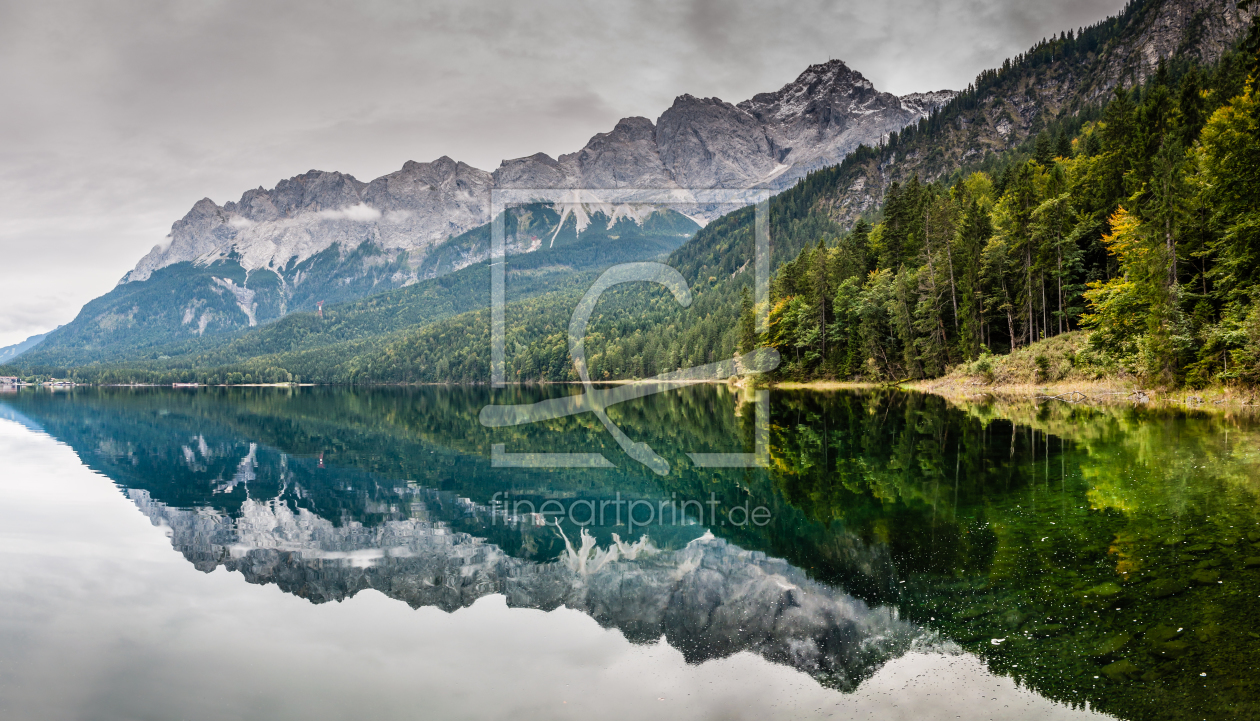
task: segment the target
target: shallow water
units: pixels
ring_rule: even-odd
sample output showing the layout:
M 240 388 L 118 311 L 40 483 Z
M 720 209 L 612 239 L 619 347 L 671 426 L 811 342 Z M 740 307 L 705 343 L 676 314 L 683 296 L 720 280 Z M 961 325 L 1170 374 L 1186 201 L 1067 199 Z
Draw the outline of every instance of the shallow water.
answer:
M 663 475 L 625 453 L 592 413 L 503 428 L 486 428 L 477 419 L 485 405 L 534 402 L 572 389 L 242 389 L 25 391 L 0 397 L 0 715 L 4 719 L 260 718 L 720 718 L 1250 718 L 1256 713 L 1260 602 L 1260 427 L 1239 418 L 1061 406 L 959 406 L 918 394 L 774 392 L 761 419 L 753 395 L 695 385 L 612 406 L 609 421 L 668 464 Z M 555 453 L 600 453 L 607 467 L 510 468 L 491 460 Z M 703 468 L 690 453 L 755 453 L 760 426 L 766 467 Z

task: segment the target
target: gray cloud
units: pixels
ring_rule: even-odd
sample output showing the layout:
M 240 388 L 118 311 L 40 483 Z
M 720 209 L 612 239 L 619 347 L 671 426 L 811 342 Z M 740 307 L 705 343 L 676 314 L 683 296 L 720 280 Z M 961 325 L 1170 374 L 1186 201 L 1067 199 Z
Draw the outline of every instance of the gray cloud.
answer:
M 1124 0 L 890 0 L 880 3 L 839 0 L 677 1 L 653 0 L 618 4 L 578 0 L 330 3 L 226 0 L 179 3 L 120 0 L 110 3 L 0 0 L 0 92 L 8 111 L 0 115 L 0 250 L 6 257 L 0 278 L 0 346 L 70 320 L 84 302 L 106 291 L 200 198 L 237 199 L 242 191 L 314 168 L 343 170 L 366 180 L 398 168 L 408 159 L 430 160 L 444 154 L 489 170 L 503 158 L 573 151 L 626 115 L 658 116 L 681 92 L 738 101 L 788 82 L 809 64 L 841 57 L 883 89 L 898 93 L 960 86 L 1053 31 L 1091 23 L 1119 9 Z

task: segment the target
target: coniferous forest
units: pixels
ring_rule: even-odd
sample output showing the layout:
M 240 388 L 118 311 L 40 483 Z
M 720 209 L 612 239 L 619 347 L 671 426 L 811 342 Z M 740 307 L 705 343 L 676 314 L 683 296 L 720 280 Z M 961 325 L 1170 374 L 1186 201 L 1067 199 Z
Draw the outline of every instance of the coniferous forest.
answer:
M 1031 157 L 1016 159 L 995 172 L 974 172 L 945 183 L 892 185 L 878 224 L 860 221 L 851 232 L 805 249 L 776 274 L 767 343 L 783 352 L 788 376 L 897 379 L 941 376 L 948 368 L 1067 333 L 1089 331 L 1088 340 L 1074 362 L 1091 363 L 1104 372 L 1124 372 L 1167 386 L 1260 380 L 1260 315 L 1257 311 L 1260 177 L 1255 173 L 1260 153 L 1254 29 L 1241 56 L 1206 74 L 1193 66 L 1176 78 L 1165 65 L 1144 87 L 1117 90 L 1098 116 L 1075 132 L 1051 128 L 1037 135 Z

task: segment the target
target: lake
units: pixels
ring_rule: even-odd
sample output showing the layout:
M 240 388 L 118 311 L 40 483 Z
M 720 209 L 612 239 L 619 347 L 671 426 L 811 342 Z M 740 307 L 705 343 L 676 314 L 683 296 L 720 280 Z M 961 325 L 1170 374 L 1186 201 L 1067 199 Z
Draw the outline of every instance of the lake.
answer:
M 1191 719 L 1260 717 L 1260 423 L 1222 413 L 985 400 L 963 404 L 905 391 L 754 391 L 695 384 L 648 395 L 608 387 L 606 417 L 581 404 L 580 387 L 256 388 L 24 390 L 0 396 L 0 715 L 6 719 L 465 719 L 644 718 L 717 719 Z

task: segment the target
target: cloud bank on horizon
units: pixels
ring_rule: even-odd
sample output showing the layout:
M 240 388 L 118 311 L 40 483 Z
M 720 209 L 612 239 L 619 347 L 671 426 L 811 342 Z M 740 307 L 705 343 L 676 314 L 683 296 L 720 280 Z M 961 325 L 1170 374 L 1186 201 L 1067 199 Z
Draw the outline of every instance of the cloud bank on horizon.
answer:
M 963 87 L 978 74 L 1053 32 L 1091 24 L 1121 9 L 1124 0 L 891 0 L 877 4 L 858 0 L 646 1 L 613 5 L 569 0 L 402 3 L 244 2 L 176 3 L 130 0 L 101 4 L 76 0 L 35 3 L 0 0 L 0 91 L 10 111 L 0 116 L 0 251 L 6 258 L 0 278 L 0 347 L 71 320 L 83 303 L 107 291 L 202 196 L 221 202 L 310 169 L 341 170 L 365 181 L 400 167 L 408 159 L 426 161 L 445 155 L 491 171 L 505 158 L 570 152 L 627 115 L 657 116 L 682 92 L 736 102 L 780 87 L 811 64 L 839 57 L 885 91 L 898 93 Z

